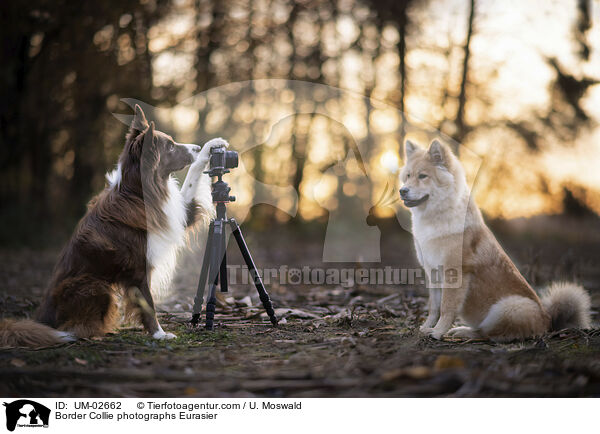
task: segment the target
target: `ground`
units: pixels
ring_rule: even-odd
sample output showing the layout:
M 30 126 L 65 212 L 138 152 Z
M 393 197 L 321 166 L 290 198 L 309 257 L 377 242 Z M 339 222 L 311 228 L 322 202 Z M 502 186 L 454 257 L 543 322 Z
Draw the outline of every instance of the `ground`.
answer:
M 70 396 L 102 396 L 106 397 L 165 396 L 373 397 L 422 396 L 600 396 L 600 329 L 559 331 L 523 342 L 504 344 L 454 339 L 439 341 L 419 335 L 418 326 L 424 320 L 426 299 L 420 287 L 382 285 L 345 287 L 337 286 L 283 286 L 274 283 L 267 285 L 282 322 L 278 328 L 271 327 L 249 285 L 232 285 L 231 292 L 220 298 L 215 331 L 196 330 L 187 325 L 200 256 L 195 253 L 184 257 L 173 285 L 174 293 L 160 304 L 163 328 L 178 335 L 176 340 L 155 342 L 137 326 L 125 326 L 108 336 L 40 350 L 10 349 L 0 350 L 0 395 L 49 397 Z M 541 233 L 517 226 L 497 227 L 502 242 L 528 279 L 540 284 L 562 276 L 577 277 L 592 293 L 596 328 L 598 321 L 600 278 L 596 264 L 600 249 L 597 236 L 570 231 L 566 234 L 547 236 L 549 229 L 534 225 Z M 30 250 L 21 248 L 0 251 L 2 293 L 0 297 L 0 309 L 4 317 L 32 316 L 58 253 L 55 249 Z M 249 227 L 247 240 L 259 264 L 269 266 L 304 263 L 293 256 L 319 257 L 319 237 L 294 236 L 292 231 L 280 232 L 276 241 Z M 390 262 L 412 257 L 410 239 L 399 235 L 394 252 L 385 258 Z M 240 258 L 232 251 L 229 262 L 239 263 Z

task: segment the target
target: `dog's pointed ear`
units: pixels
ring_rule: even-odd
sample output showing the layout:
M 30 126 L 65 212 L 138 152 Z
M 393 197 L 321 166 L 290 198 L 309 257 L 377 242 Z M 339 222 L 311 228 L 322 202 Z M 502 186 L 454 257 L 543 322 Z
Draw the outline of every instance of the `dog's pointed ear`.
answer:
M 130 131 L 137 131 L 138 133 L 144 131 L 148 126 L 148 122 L 143 111 L 137 103 L 135 106 L 135 113 L 130 127 Z
M 147 132 L 144 138 L 147 143 L 151 145 L 153 145 L 154 141 L 155 128 L 155 124 L 154 121 L 151 121 Z
M 406 139 L 404 147 L 404 154 L 406 159 L 409 159 L 412 155 L 418 148 L 418 146 L 411 141 Z
M 445 166 L 448 160 L 447 152 L 448 152 L 444 145 L 437 140 L 433 140 L 428 150 L 429 160 L 435 165 L 441 166 Z
M 141 141 L 142 142 L 141 157 L 142 166 L 143 170 L 150 170 L 153 168 L 155 168 L 158 163 L 160 156 L 154 139 L 155 133 L 155 125 L 154 121 L 151 121 Z

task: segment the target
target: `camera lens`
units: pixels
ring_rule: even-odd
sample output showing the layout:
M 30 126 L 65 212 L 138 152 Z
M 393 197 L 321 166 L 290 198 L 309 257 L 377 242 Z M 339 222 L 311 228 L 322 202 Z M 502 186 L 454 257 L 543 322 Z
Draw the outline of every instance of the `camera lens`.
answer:
M 238 153 L 235 151 L 226 151 L 225 154 L 225 163 L 224 167 L 228 169 L 234 168 L 238 167 Z

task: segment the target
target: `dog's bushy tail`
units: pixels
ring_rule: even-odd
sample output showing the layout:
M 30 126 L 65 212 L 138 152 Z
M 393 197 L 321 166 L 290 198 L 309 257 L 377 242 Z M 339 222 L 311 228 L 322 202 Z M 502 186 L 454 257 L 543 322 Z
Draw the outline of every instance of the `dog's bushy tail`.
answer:
M 0 347 L 18 347 L 41 348 L 76 340 L 70 333 L 60 331 L 31 320 L 23 320 L 5 319 L 0 321 Z
M 589 295 L 583 287 L 574 283 L 561 282 L 551 283 L 541 298 L 543 306 L 551 317 L 551 330 L 559 330 L 567 328 L 590 328 L 591 320 L 590 316 L 591 300 Z

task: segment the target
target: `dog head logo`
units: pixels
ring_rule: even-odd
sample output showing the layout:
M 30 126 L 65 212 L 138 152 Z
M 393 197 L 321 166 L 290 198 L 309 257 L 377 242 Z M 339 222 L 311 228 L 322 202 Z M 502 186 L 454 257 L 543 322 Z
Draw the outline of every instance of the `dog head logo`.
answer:
M 6 426 L 9 431 L 14 431 L 16 427 L 47 427 L 49 422 L 49 418 L 51 410 L 43 405 L 31 400 L 18 400 L 10 403 L 4 403 L 6 415 Z

